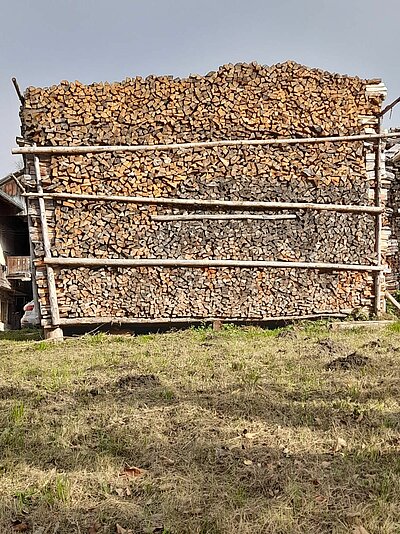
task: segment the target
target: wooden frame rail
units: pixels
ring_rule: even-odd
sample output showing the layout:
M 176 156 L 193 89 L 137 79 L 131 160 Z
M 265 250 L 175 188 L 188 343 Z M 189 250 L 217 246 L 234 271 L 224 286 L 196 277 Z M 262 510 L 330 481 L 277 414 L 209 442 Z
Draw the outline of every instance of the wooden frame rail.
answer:
M 129 152 L 144 151 L 169 150 L 193 148 L 210 148 L 222 146 L 259 146 L 276 145 L 309 144 L 335 142 L 375 141 L 377 139 L 395 137 L 396 133 L 389 133 L 369 134 L 362 134 L 342 136 L 335 136 L 304 138 L 280 138 L 258 139 L 228 140 L 208 141 L 164 144 L 144 145 L 98 145 L 88 146 L 84 145 L 78 146 L 30 146 L 20 147 L 12 149 L 12 154 L 76 154 L 110 152 Z
M 152 221 L 161 222 L 188 221 L 217 220 L 215 221 L 223 220 L 259 220 L 263 221 L 278 220 L 292 220 L 298 217 L 294 214 L 263 215 L 245 214 L 213 214 L 205 213 L 203 214 L 183 214 L 159 215 L 150 217 Z
M 153 197 L 110 195 L 84 194 L 65 193 L 26 193 L 24 196 L 31 198 L 79 200 L 86 200 L 95 202 L 100 201 L 111 201 L 141 204 L 168 205 L 175 206 L 206 207 L 224 208 L 252 210 L 295 209 L 295 210 L 308 209 L 320 211 L 331 211 L 361 213 L 382 213 L 384 208 L 375 206 L 357 205 L 330 204 L 299 202 L 279 202 L 257 201 L 240 201 L 176 198 Z
M 213 268 L 229 267 L 250 268 L 294 268 L 323 270 L 364 271 L 370 272 L 377 271 L 384 271 L 387 267 L 380 265 L 348 264 L 319 262 L 252 260 L 242 260 L 220 259 L 209 260 L 181 259 L 166 259 L 148 258 L 144 259 L 124 258 L 120 259 L 106 258 L 97 258 L 45 257 L 43 261 L 44 265 L 58 265 L 66 268 L 87 267 L 171 267 L 202 268 L 206 267 Z M 37 264 L 41 264 L 40 260 Z

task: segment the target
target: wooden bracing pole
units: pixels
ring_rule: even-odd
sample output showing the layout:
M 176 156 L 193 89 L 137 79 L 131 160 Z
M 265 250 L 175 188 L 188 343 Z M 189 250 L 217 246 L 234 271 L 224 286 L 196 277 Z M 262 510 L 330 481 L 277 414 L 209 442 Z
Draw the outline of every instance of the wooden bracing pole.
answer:
M 387 290 L 385 293 L 385 296 L 389 301 L 396 309 L 400 311 L 400 304 Z

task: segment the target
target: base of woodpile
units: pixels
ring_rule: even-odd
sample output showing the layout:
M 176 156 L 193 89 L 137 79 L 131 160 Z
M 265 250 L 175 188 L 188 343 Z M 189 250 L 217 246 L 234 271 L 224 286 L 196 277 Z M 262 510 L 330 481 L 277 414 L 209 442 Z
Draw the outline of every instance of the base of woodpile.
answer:
M 378 320 L 374 321 L 356 321 L 336 322 L 332 322 L 329 327 L 333 330 L 348 330 L 356 328 L 363 328 L 367 329 L 371 328 L 376 329 L 383 328 L 395 323 L 395 320 Z
M 218 317 L 200 318 L 188 317 L 160 318 L 154 319 L 127 317 L 92 317 L 70 318 L 60 318 L 60 325 L 68 327 L 71 326 L 97 325 L 129 325 L 133 326 L 138 325 L 170 325 L 170 326 L 186 324 L 202 324 L 206 323 L 217 324 L 260 324 L 306 320 L 337 319 L 344 319 L 348 317 L 346 313 L 334 312 L 330 313 L 321 313 L 296 316 L 293 315 L 261 318 L 228 318 Z M 50 331 L 51 327 L 47 321 L 43 320 L 42 325 Z

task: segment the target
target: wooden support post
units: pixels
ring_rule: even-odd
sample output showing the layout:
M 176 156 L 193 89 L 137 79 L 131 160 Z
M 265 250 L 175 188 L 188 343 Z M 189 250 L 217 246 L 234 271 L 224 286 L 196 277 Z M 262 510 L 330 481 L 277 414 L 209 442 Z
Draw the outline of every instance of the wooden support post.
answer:
M 382 142 L 381 138 L 378 138 L 375 145 L 375 205 L 377 208 L 381 208 L 381 162 Z M 374 276 L 375 294 L 375 303 L 374 307 L 375 315 L 379 318 L 384 310 L 385 302 L 382 298 L 382 286 L 384 283 L 384 277 L 381 271 L 377 271 Z M 382 213 L 378 212 L 376 215 L 375 232 L 375 249 L 377 257 L 377 266 L 382 266 L 382 249 L 381 245 L 382 233 Z M 381 119 L 378 120 L 378 131 L 381 132 Z
M 212 324 L 213 331 L 221 331 L 223 323 L 222 320 L 214 320 Z
M 45 331 L 45 337 L 54 339 L 55 337 L 58 339 L 62 338 L 62 330 L 57 328 L 60 323 L 59 310 L 58 306 L 56 288 L 54 270 L 51 265 L 46 265 L 47 279 L 52 327 L 51 331 Z M 45 202 L 43 197 L 39 196 L 39 208 L 42 231 L 44 251 L 44 255 L 45 259 L 51 259 L 51 249 L 46 216 Z M 41 181 L 40 162 L 38 157 L 34 155 L 34 164 L 38 194 L 43 196 L 43 189 Z

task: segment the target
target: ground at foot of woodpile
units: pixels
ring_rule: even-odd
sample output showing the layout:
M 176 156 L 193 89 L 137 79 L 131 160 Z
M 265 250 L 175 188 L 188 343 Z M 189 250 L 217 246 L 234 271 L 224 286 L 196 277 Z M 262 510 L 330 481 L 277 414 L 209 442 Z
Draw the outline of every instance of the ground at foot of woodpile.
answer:
M 99 533 L 226 534 L 234 533 L 315 534 L 394 534 L 400 532 L 400 327 L 397 323 L 383 330 L 330 331 L 323 323 L 279 330 L 225 326 L 218 333 L 206 328 L 138 336 L 97 334 L 56 344 L 4 335 L 0 341 L 0 533 L 25 532 L 39 534 Z

